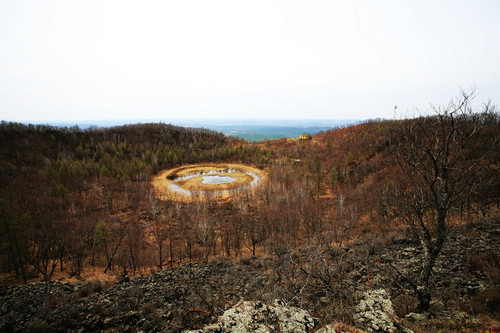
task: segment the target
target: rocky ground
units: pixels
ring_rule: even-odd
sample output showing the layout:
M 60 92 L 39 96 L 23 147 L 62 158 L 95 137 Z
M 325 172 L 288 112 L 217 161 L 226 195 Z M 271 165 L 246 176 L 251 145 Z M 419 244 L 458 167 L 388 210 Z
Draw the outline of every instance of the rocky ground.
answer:
M 208 264 L 192 264 L 162 271 L 150 276 L 142 277 L 107 288 L 97 282 L 79 285 L 73 285 L 56 282 L 33 283 L 18 287 L 0 287 L 0 332 L 17 331 L 37 331 L 66 332 L 71 331 L 94 332 L 104 330 L 133 331 L 153 331 L 176 332 L 188 328 L 195 328 L 207 323 L 230 306 L 231 301 L 237 301 L 241 298 L 251 299 L 258 298 L 266 283 L 266 279 L 251 267 L 228 263 L 212 263 Z
M 217 262 L 184 265 L 108 286 L 96 281 L 83 284 L 72 284 L 56 282 L 33 283 L 22 286 L 0 286 L 0 332 L 36 331 L 41 332 L 86 332 L 107 331 L 130 332 L 179 332 L 191 330 L 195 332 L 379 332 L 397 332 L 445 330 L 486 331 L 496 326 L 500 311 L 500 294 L 498 284 L 500 280 L 500 225 L 493 223 L 483 223 L 452 232 L 435 269 L 432 310 L 425 315 L 413 313 L 417 301 L 410 290 L 391 267 L 410 274 L 417 270 L 420 250 L 415 243 L 401 236 L 382 245 L 366 242 L 334 254 L 330 262 L 320 269 L 314 266 L 316 262 L 293 254 L 272 259 L 250 258 L 237 263 Z M 328 274 L 336 278 L 325 284 L 320 283 Z M 325 258 L 318 257 L 319 264 Z

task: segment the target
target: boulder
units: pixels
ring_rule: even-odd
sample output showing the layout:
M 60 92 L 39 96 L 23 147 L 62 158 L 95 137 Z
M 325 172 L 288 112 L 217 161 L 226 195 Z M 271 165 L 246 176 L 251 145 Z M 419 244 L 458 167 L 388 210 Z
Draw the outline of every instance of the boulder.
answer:
M 379 289 L 377 290 L 367 291 L 362 294 L 360 301 L 355 310 L 356 312 L 354 318 L 356 322 L 356 326 L 366 330 L 368 332 L 396 332 L 396 327 L 394 324 L 396 316 L 391 300 L 390 300 L 387 292 L 383 289 Z
M 271 305 L 266 305 L 260 302 L 248 301 L 242 301 L 226 311 L 220 316 L 215 324 L 208 325 L 199 330 L 186 331 L 186 333 L 204 333 L 227 332 L 249 333 L 252 332 L 280 332 L 284 333 L 288 332 L 292 333 L 311 332 L 317 324 L 317 320 L 311 316 L 307 311 L 296 307 L 287 306 L 281 301 L 276 301 Z

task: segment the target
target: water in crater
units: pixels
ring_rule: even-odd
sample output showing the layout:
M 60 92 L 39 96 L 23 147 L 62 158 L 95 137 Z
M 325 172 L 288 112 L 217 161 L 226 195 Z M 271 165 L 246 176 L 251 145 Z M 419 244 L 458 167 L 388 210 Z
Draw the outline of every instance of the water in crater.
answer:
M 228 176 L 205 176 L 204 178 L 203 176 L 202 182 L 203 184 L 218 185 L 231 183 L 236 180 L 236 178 Z
M 202 183 L 206 184 L 215 185 L 225 184 L 233 182 L 237 178 L 228 176 L 218 176 L 217 174 L 221 173 L 225 173 L 242 172 L 237 169 L 229 169 L 225 170 L 213 170 L 191 174 L 185 176 L 177 177 L 174 181 L 169 183 L 169 188 L 173 191 L 183 195 L 191 195 L 203 192 L 194 190 L 192 191 L 185 189 L 175 183 L 177 182 L 175 181 L 188 180 L 195 177 L 203 176 Z M 244 191 L 257 185 L 261 182 L 261 178 L 255 173 L 247 171 L 243 172 L 245 173 L 254 179 L 248 184 L 231 190 L 215 191 L 215 193 L 224 194 L 228 194 L 232 192 Z

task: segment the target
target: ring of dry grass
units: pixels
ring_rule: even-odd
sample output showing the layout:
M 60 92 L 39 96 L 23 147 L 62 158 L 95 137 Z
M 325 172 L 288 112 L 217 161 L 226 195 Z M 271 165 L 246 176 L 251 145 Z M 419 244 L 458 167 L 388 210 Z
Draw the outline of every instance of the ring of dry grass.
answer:
M 230 163 L 226 164 L 219 164 L 193 164 L 162 171 L 154 177 L 151 182 L 157 193 L 163 199 L 183 201 L 190 201 L 192 196 L 180 193 L 172 189 L 170 185 L 175 185 L 185 190 L 192 192 L 204 193 L 209 192 L 217 194 L 220 198 L 227 198 L 231 195 L 231 191 L 250 186 L 255 177 L 250 174 L 256 174 L 260 179 L 259 183 L 262 183 L 266 177 L 266 173 L 262 170 L 247 165 Z M 222 176 L 228 176 L 236 179 L 230 183 L 218 184 L 206 184 L 202 182 L 204 177 L 209 175 Z

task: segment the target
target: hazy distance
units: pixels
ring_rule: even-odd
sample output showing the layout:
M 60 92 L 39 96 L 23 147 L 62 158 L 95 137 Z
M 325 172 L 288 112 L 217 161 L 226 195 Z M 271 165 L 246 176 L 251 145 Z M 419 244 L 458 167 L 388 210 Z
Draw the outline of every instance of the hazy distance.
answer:
M 220 132 L 226 135 L 237 137 L 250 141 L 260 141 L 270 139 L 291 138 L 295 138 L 299 136 L 303 133 L 314 134 L 334 128 L 351 125 L 360 121 L 355 119 L 342 119 L 338 120 L 324 119 L 227 119 L 122 119 L 106 120 L 74 121 L 61 122 L 55 121 L 42 122 L 38 121 L 27 121 L 27 123 L 40 124 L 62 127 L 77 127 L 84 130 L 94 127 L 100 128 L 142 123 L 162 123 L 185 127 L 204 128 Z

